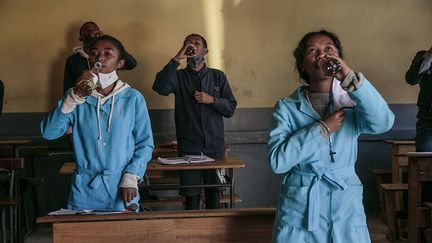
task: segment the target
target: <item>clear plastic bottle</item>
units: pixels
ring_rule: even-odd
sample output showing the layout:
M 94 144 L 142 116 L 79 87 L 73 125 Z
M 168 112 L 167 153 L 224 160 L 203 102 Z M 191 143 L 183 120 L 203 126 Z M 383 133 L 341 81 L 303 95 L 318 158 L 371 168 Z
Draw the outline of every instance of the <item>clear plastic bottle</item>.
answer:
M 321 68 L 325 75 L 330 76 L 334 76 L 339 72 L 341 68 L 341 64 L 340 63 L 337 59 L 329 57 L 323 57 L 318 61 L 318 65 L 320 69 Z
M 103 65 L 99 62 L 95 62 L 93 68 L 90 70 L 94 75 L 93 79 L 90 80 L 90 79 L 82 81 L 82 82 L 79 88 L 85 96 L 86 96 L 90 95 L 95 87 L 98 80 L 97 75 L 98 74 L 100 69 L 102 66 Z
M 192 46 L 188 46 L 185 51 L 186 52 L 184 52 L 186 56 L 194 56 L 196 52 L 196 47 Z

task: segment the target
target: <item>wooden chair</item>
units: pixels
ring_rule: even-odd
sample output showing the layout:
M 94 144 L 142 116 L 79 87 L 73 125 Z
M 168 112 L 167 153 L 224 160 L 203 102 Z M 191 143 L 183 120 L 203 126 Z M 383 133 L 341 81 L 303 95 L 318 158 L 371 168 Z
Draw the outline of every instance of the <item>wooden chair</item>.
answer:
M 0 158 L 0 169 L 7 175 L 8 179 L 8 185 L 7 192 L 4 198 L 0 198 L 1 224 L 1 238 L 3 243 L 7 242 L 8 238 L 10 242 L 21 242 L 22 240 L 21 234 L 20 209 L 19 210 L 21 200 L 20 193 L 20 188 L 19 184 L 20 176 L 20 171 L 24 166 L 24 162 L 23 158 Z M 9 220 L 8 224 L 6 221 L 7 217 Z

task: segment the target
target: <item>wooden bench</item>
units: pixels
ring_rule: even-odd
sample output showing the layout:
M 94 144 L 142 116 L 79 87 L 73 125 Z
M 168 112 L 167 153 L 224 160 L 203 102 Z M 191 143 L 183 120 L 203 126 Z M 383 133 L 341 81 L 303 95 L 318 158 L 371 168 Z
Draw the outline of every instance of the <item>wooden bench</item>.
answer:
M 180 196 L 173 196 L 169 197 L 159 197 L 156 199 L 142 199 L 140 202 L 141 205 L 145 207 L 163 206 L 182 205 L 184 201 L 184 197 Z M 228 208 L 230 197 L 229 199 L 229 195 L 221 195 L 220 202 L 222 207 L 224 208 Z M 242 201 L 240 197 L 236 194 L 234 197 L 235 202 L 238 203 Z M 201 198 L 201 202 L 204 203 L 205 199 L 203 195 Z
M 426 243 L 432 243 L 432 226 L 428 226 L 430 227 L 424 230 L 426 231 L 424 232 Z M 429 219 L 431 223 L 432 221 L 432 202 L 424 202 L 423 205 L 429 209 L 430 214 L 430 218 Z
M 380 207 L 380 216 L 383 221 L 386 222 L 386 210 L 384 198 L 384 192 L 382 186 L 381 188 L 381 184 L 386 184 L 391 183 L 392 175 L 391 177 L 392 170 L 390 169 L 371 169 L 370 172 L 374 175 L 378 192 Z
M 8 239 L 12 242 L 18 242 L 22 239 L 21 236 L 21 216 L 19 206 L 21 202 L 20 187 L 20 172 L 24 167 L 24 162 L 23 158 L 0 158 L 0 167 L 4 172 L 8 174 L 8 179 L 7 183 L 8 189 L 5 198 L 0 198 L 0 217 L 1 221 L 0 236 L 3 243 Z
M 391 242 L 395 242 L 399 241 L 402 242 L 407 240 L 407 232 L 406 225 L 403 221 L 407 219 L 406 215 L 406 211 L 398 210 L 397 208 L 396 195 L 395 197 L 396 192 L 408 191 L 408 184 L 396 184 L 380 184 L 383 193 L 383 197 L 384 205 L 386 216 L 386 221 L 388 226 L 388 230 L 387 239 Z
M 105 215 L 45 216 L 37 219 L 37 223 L 48 223 L 53 224 L 53 243 L 70 242 L 90 242 L 94 243 L 121 242 L 215 242 L 271 242 L 273 223 L 275 216 L 275 208 L 252 208 L 250 209 L 195 210 L 189 211 L 165 211 L 141 213 L 132 213 Z

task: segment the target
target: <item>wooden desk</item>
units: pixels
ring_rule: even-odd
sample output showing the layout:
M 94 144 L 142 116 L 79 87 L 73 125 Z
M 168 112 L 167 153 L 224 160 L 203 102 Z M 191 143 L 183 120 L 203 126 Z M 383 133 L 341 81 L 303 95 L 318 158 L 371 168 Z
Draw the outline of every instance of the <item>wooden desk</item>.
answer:
M 94 243 L 105 242 L 209 242 L 270 242 L 275 214 L 275 208 L 254 208 L 250 209 L 231 209 L 209 210 L 175 211 L 167 211 L 105 215 L 57 216 L 48 216 L 37 218 L 37 223 L 53 223 L 53 239 L 54 243 L 68 242 L 90 242 Z
M 152 159 L 156 159 L 155 160 L 159 157 L 164 157 L 162 158 L 169 157 L 177 157 L 178 155 L 178 150 L 175 148 L 167 147 L 163 147 L 157 146 L 154 150 L 152 155 Z M 228 145 L 226 144 L 224 147 L 224 156 L 225 158 L 228 157 L 228 153 L 230 152 L 230 149 Z
M 413 152 L 407 154 L 408 158 L 408 241 L 414 243 L 421 242 L 421 228 L 431 225 L 430 218 L 427 207 L 422 207 L 423 200 L 422 197 L 422 184 L 425 182 L 432 182 L 432 152 Z
M 392 179 L 392 183 L 403 183 L 402 180 L 402 176 L 401 167 L 407 167 L 407 158 L 402 156 L 398 156 L 401 154 L 404 154 L 408 152 L 414 152 L 415 150 L 415 141 L 411 140 L 386 140 L 385 142 L 389 143 L 391 146 L 391 159 Z
M 218 159 L 214 162 L 187 164 L 167 165 L 163 165 L 153 160 L 147 164 L 146 173 L 164 171 L 172 171 L 195 170 L 218 169 L 228 169 L 228 183 L 224 184 L 208 184 L 185 186 L 177 184 L 165 184 L 161 185 L 159 184 L 139 186 L 144 187 L 151 189 L 157 189 L 161 190 L 172 189 L 188 188 L 195 187 L 229 187 L 230 202 L 230 206 L 232 209 L 235 205 L 235 188 L 234 169 L 242 168 L 246 167 L 245 166 L 244 162 L 238 158 L 234 157 L 230 157 L 222 159 Z M 64 164 L 60 170 L 60 174 L 63 175 L 73 174 L 77 165 L 73 162 L 69 162 Z
M 31 143 L 33 141 L 29 139 L 12 139 L 10 140 L 0 140 L 0 146 L 12 146 L 14 155 L 15 158 L 19 157 L 19 152 L 18 150 L 19 146 Z

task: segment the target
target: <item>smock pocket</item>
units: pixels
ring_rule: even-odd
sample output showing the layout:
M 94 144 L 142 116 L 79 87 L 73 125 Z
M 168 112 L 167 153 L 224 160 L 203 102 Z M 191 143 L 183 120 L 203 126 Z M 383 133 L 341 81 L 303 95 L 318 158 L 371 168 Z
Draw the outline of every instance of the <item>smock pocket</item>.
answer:
M 308 196 L 309 186 L 293 186 L 282 184 L 281 187 L 281 194 L 279 200 L 279 213 L 280 221 L 282 225 L 287 225 L 295 227 L 301 227 L 305 225 L 305 216 L 307 215 L 307 211 Z
M 350 219 L 354 226 L 362 226 L 366 225 L 366 219 L 364 211 L 363 202 L 363 186 L 361 185 L 350 185 L 348 190 L 351 203 L 350 202 L 351 208 Z
M 75 173 L 72 178 L 72 183 L 71 190 L 69 198 L 69 203 L 67 204 L 73 208 L 73 209 L 82 208 L 80 209 L 84 208 L 81 206 L 86 202 L 84 202 L 86 194 L 87 194 L 85 190 L 86 189 L 85 184 L 86 178 L 82 178 L 87 176 L 77 173 Z

